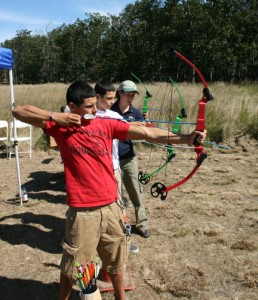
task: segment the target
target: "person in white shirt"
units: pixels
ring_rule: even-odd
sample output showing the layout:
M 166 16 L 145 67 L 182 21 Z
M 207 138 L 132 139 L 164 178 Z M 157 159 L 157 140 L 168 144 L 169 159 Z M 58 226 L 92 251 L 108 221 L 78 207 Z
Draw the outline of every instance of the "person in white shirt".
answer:
M 97 110 L 96 117 L 110 118 L 123 120 L 122 116 L 116 112 L 110 110 L 110 108 L 114 103 L 116 99 L 116 90 L 113 84 L 109 81 L 98 81 L 94 88 L 96 93 L 97 101 Z M 125 220 L 126 222 L 126 217 L 124 204 L 122 200 L 122 184 L 120 164 L 119 162 L 118 139 L 113 139 L 112 157 L 114 169 L 114 174 L 117 182 L 119 199 L 124 211 Z M 135 253 L 139 253 L 139 248 L 135 244 L 131 244 L 130 248 L 130 252 Z

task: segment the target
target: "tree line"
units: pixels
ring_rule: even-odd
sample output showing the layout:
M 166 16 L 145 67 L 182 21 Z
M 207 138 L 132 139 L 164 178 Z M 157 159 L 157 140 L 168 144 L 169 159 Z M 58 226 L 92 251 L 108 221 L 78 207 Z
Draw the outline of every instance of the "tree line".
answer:
M 17 32 L 15 37 L 0 45 L 12 49 L 14 57 L 14 81 L 19 84 L 32 83 L 63 82 L 71 82 L 78 79 L 94 82 L 100 79 L 109 79 L 115 82 L 131 78 L 131 71 L 145 81 L 151 82 L 168 80 L 169 76 L 179 81 L 186 81 L 193 82 L 198 81 L 198 77 L 186 64 L 174 56 L 174 50 L 179 51 L 198 67 L 209 82 L 221 81 L 234 83 L 245 82 L 253 82 L 258 80 L 258 0 L 252 0 L 188 0 L 183 1 L 171 0 L 162 1 L 158 0 L 142 0 L 126 6 L 119 15 L 102 15 L 98 13 L 85 13 L 85 20 L 78 19 L 72 24 L 64 24 L 43 35 L 32 35 L 30 30 L 25 29 Z M 5 74 L 1 74 L 1 82 Z

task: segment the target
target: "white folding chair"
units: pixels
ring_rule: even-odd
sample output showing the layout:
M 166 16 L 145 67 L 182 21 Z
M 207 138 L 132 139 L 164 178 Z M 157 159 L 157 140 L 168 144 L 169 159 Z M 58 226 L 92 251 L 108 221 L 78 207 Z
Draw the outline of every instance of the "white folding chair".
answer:
M 15 124 L 17 135 L 17 140 L 19 148 L 18 147 L 19 153 L 17 154 L 25 153 L 29 153 L 29 157 L 31 158 L 32 152 L 32 127 L 30 124 L 22 122 L 18 120 L 15 120 Z M 15 147 L 13 147 L 14 139 L 14 125 L 12 120 L 11 124 L 10 137 L 10 142 L 11 144 L 9 148 L 10 149 L 9 153 L 9 157 L 11 160 L 11 155 L 15 155 Z M 26 145 L 21 145 L 22 142 L 26 143 Z
M 6 149 L 7 157 L 8 159 L 8 133 L 9 131 L 8 126 L 8 122 L 4 120 L 0 120 L 0 141 L 1 145 L 3 143 Z M 1 153 L 4 153 L 5 151 L 0 150 Z

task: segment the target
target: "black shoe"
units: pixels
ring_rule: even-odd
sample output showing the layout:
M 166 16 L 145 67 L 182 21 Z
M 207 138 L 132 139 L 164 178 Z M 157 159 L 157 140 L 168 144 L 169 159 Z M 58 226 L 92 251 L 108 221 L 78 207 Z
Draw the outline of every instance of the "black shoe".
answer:
M 149 229 L 145 229 L 140 227 L 138 228 L 134 226 L 132 226 L 132 232 L 137 234 L 141 236 L 141 237 L 148 238 L 151 236 L 151 233 Z

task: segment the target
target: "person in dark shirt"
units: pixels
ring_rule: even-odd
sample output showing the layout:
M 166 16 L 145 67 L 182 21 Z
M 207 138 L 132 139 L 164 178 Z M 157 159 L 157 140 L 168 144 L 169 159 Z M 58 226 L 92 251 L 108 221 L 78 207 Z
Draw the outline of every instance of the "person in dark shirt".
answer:
M 123 141 L 119 141 L 119 155 L 120 167 L 122 171 L 122 178 L 124 185 L 129 197 L 133 204 L 135 211 L 136 223 L 133 229 L 135 233 L 137 233 L 143 237 L 147 238 L 151 235 L 150 231 L 148 227 L 148 219 L 145 208 L 144 203 L 143 197 L 142 188 L 138 180 L 138 163 L 133 144 L 131 140 L 127 140 Z M 145 121 L 143 116 L 141 112 L 136 108 L 132 104 L 136 92 L 139 94 L 135 83 L 129 80 L 125 80 L 118 87 L 117 100 L 110 109 L 116 112 L 123 116 L 128 122 L 133 122 L 134 125 L 145 126 Z

